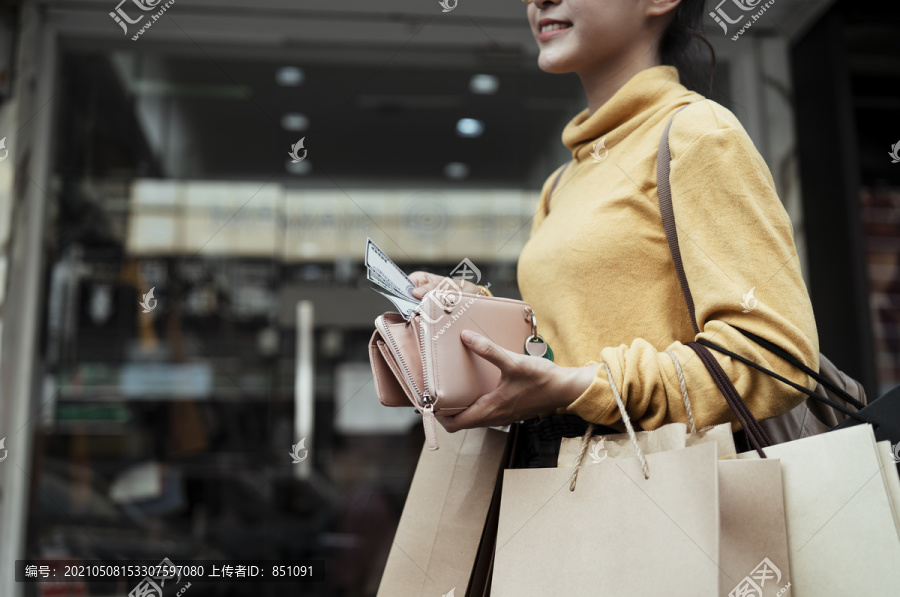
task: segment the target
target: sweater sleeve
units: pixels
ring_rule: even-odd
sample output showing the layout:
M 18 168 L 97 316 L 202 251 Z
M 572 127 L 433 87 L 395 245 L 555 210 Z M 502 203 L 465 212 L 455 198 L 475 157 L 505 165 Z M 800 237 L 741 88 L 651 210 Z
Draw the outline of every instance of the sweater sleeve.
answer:
M 818 370 L 818 339 L 812 307 L 801 273 L 790 220 L 776 193 L 772 175 L 746 133 L 738 128 L 721 128 L 679 144 L 673 126 L 671 184 L 678 239 L 686 274 L 694 301 L 699 335 L 809 388 L 815 387 L 815 381 L 743 336 L 734 327 L 746 329 L 780 346 L 814 370 Z M 654 429 L 666 423 L 688 421 L 675 367 L 667 350 L 674 354 L 682 368 L 697 428 L 729 421 L 741 428 L 702 362 L 691 348 L 678 341 L 662 347 L 641 337 L 626 345 L 604 347 L 594 362 L 606 361 L 631 418 L 644 429 Z M 715 350 L 711 351 L 755 415 L 760 421 L 788 411 L 806 398 L 804 394 Z M 604 367 L 600 367 L 589 388 L 566 409 L 589 421 L 609 426 L 621 420 Z M 670 299 L 684 302 L 680 293 Z

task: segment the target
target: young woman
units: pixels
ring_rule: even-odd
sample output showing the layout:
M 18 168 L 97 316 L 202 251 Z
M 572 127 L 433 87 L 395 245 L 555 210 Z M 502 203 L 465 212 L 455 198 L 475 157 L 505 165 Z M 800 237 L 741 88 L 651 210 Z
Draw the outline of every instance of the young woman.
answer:
M 818 338 L 811 305 L 801 274 L 790 221 L 779 199 L 771 174 L 743 127 L 730 111 L 681 85 L 681 77 L 691 66 L 704 9 L 704 0 L 535 0 L 527 5 L 528 21 L 540 50 L 539 67 L 548 73 L 578 73 L 589 105 L 569 122 L 561 136 L 574 161 L 552 174 L 544 185 L 529 237 L 518 262 L 518 282 L 523 299 L 533 306 L 541 334 L 555 353 L 555 362 L 508 351 L 468 329 L 460 335 L 471 351 L 502 369 L 500 386 L 455 416 L 438 418 L 448 431 L 525 421 L 525 449 L 518 466 L 555 466 L 559 438 L 581 435 L 589 422 L 599 425 L 595 432 L 611 432 L 621 419 L 603 362 L 608 365 L 632 421 L 645 430 L 688 419 L 673 358 L 681 364 L 697 428 L 736 420 L 700 359 L 685 343 L 703 336 L 812 390 L 816 383 L 744 337 L 734 326 L 750 331 L 787 350 L 813 369 L 818 369 Z M 783 414 L 804 400 L 804 395 L 720 353 L 713 353 L 759 420 Z M 694 332 L 663 227 L 657 196 L 657 149 L 665 127 L 679 109 L 670 130 L 671 188 L 683 263 L 694 300 L 699 334 Z M 418 297 L 438 285 L 442 277 L 415 271 Z M 467 293 L 480 290 L 467 282 Z

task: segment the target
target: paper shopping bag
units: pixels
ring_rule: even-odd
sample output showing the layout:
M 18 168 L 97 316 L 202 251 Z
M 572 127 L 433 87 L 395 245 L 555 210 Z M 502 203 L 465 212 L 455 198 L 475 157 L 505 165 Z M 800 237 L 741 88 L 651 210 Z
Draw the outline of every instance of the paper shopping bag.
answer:
M 686 425 L 682 423 L 673 423 L 662 426 L 655 430 L 634 432 L 635 438 L 643 454 L 648 454 L 680 449 L 686 447 Z M 600 435 L 590 437 L 585 464 L 596 464 L 608 458 L 635 458 L 635 447 L 628 433 Z M 582 438 L 562 438 L 558 458 L 558 466 L 572 468 L 578 460 L 582 443 Z
M 732 597 L 790 597 L 789 558 L 780 460 L 772 458 L 754 460 L 719 460 L 720 542 L 720 595 Z
M 478 550 L 474 569 L 466 597 L 489 597 L 495 547 L 499 516 L 502 481 L 502 475 L 498 475 L 484 530 Z M 516 444 L 519 438 L 520 426 L 507 426 L 505 430 L 510 433 L 509 446 L 503 460 L 501 469 L 510 468 L 516 449 Z M 455 592 L 450 596 L 455 597 Z
M 874 428 L 874 434 L 877 441 L 889 441 L 893 449 L 896 464 L 895 469 L 900 475 L 900 386 L 897 386 L 872 402 L 857 413 L 878 426 Z M 852 418 L 848 418 L 834 429 L 841 429 L 859 425 L 860 421 Z
M 500 469 L 505 460 L 509 434 L 492 429 L 470 429 L 451 434 L 437 426 L 441 450 L 434 451 L 423 449 L 400 520 L 377 595 L 381 597 L 434 597 L 449 594 L 461 597 L 466 595 L 473 571 Z
M 896 527 L 900 534 L 900 475 L 895 474 L 896 468 L 893 466 L 895 463 L 900 464 L 900 457 L 896 453 L 896 448 L 893 449 L 889 441 L 881 441 L 877 443 L 878 453 L 882 467 L 882 471 L 886 487 L 891 503 Z
M 719 457 L 718 468 L 720 526 L 719 595 L 756 595 L 760 597 L 790 597 L 788 551 L 780 463 L 777 459 L 757 460 L 720 460 L 733 457 L 736 451 L 730 424 L 724 424 L 685 435 L 685 425 L 676 423 L 661 427 L 657 430 L 636 433 L 641 449 L 647 454 L 707 443 L 716 445 Z M 592 437 L 584 466 L 589 466 L 600 461 L 596 456 L 617 458 L 629 453 L 633 456 L 635 451 L 626 434 Z M 580 450 L 581 438 L 564 438 L 561 443 L 560 466 L 574 466 Z
M 491 597 L 515 597 L 545 595 L 657 595 L 693 597 L 718 594 L 718 481 L 716 445 L 708 443 L 688 448 L 645 455 L 650 477 L 645 479 L 639 458 L 617 458 L 581 468 L 574 491 L 570 491 L 571 468 L 524 469 L 504 471 L 500 513 Z
M 884 473 L 889 468 L 878 455 L 874 434 L 871 425 L 861 425 L 764 448 L 766 456 L 781 461 L 789 551 L 791 592 L 796 597 L 843 597 L 847 595 L 895 595 L 900 587 L 900 541 Z M 757 452 L 738 454 L 739 459 L 759 459 Z
M 718 453 L 720 457 L 732 456 L 736 452 L 730 423 L 710 427 L 691 433 L 686 433 L 687 426 L 682 423 L 671 423 L 653 430 L 636 432 L 635 436 L 643 454 L 649 454 L 678 449 L 707 442 L 714 442 L 718 447 Z M 608 458 L 635 457 L 635 449 L 628 433 L 590 437 L 585 464 L 596 464 Z M 562 438 L 558 460 L 558 467 L 574 467 L 580 453 L 582 438 Z
M 719 459 L 735 456 L 736 451 L 731 423 L 725 423 L 719 425 L 708 427 L 696 432 L 687 434 L 685 441 L 685 446 L 688 447 L 702 443 L 712 442 L 716 444 Z

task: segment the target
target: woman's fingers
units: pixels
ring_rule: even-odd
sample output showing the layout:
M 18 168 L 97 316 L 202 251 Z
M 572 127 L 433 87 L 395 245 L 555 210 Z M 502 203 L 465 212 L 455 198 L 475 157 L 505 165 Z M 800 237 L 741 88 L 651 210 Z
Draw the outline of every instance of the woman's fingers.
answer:
M 487 420 L 491 417 L 490 406 L 491 394 L 482 397 L 466 409 L 453 416 L 436 416 L 435 418 L 448 432 L 453 433 L 460 430 L 477 427 L 495 425 Z
M 422 271 L 416 271 L 409 275 L 410 280 L 417 286 L 412 292 L 414 296 L 420 299 L 428 292 L 436 288 L 441 287 L 451 291 L 455 289 L 465 293 L 478 294 L 480 289 L 477 285 L 470 282 L 446 277 Z
M 436 276 L 427 272 L 420 271 L 416 271 L 409 275 L 410 280 L 418 287 L 429 284 L 435 284 L 439 277 Z
M 461 335 L 461 339 L 468 349 L 498 367 L 504 373 L 509 367 L 514 365 L 514 360 L 510 353 L 490 339 L 471 330 L 462 330 Z
M 410 280 L 417 286 L 412 292 L 414 297 L 421 299 L 424 295 L 426 293 L 436 287 L 439 282 L 440 277 L 434 275 L 427 272 L 417 271 L 409 275 Z

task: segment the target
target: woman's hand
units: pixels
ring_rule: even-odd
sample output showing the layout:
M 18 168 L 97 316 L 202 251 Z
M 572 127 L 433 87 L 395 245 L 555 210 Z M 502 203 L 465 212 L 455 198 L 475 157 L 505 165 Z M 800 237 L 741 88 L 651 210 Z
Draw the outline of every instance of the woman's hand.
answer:
M 420 299 L 429 291 L 440 286 L 445 279 L 450 281 L 464 293 L 478 294 L 481 289 L 478 285 L 470 282 L 457 279 L 453 279 L 422 271 L 416 271 L 409 275 L 410 280 L 417 285 L 412 294 L 417 298 Z
M 569 406 L 590 386 L 599 365 L 591 365 L 584 367 L 561 367 L 546 359 L 508 351 L 487 338 L 468 330 L 462 330 L 461 338 L 469 350 L 498 367 L 501 372 L 500 382 L 495 390 L 478 398 L 471 406 L 453 416 L 436 416 L 438 420 L 449 433 L 468 428 L 507 425 L 519 420 L 527 419 L 552 410 Z

